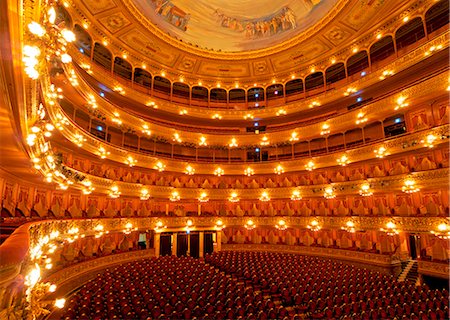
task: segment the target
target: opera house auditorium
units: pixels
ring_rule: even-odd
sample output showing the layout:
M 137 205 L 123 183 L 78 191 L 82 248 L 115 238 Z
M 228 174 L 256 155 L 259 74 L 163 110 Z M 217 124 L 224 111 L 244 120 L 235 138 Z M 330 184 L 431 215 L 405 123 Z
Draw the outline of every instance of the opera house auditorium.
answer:
M 449 307 L 449 90 L 449 1 L 445 0 L 87 0 L 0 0 L 0 319 L 78 319 L 82 320 L 125 319 L 396 319 L 433 320 L 450 318 Z

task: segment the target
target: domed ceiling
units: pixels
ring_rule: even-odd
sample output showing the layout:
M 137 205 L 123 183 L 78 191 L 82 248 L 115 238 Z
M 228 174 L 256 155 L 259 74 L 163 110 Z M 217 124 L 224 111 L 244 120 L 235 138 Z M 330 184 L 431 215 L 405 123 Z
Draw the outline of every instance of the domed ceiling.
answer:
M 255 1 L 251 0 L 161 0 L 132 0 L 144 16 L 164 32 L 177 39 L 197 47 L 216 51 L 231 52 L 250 51 L 273 46 L 293 37 L 312 26 L 326 15 L 339 0 L 286 0 L 282 1 L 264 0 Z

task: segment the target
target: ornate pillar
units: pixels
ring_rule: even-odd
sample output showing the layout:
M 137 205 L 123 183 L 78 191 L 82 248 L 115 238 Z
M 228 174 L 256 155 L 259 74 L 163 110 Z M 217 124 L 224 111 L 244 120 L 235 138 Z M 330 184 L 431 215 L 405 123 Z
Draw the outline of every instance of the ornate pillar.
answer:
M 176 256 L 177 254 L 177 233 L 173 233 L 171 236 L 172 240 L 172 255 Z
M 216 232 L 216 242 L 214 246 L 214 252 L 220 252 L 221 250 L 221 231 L 217 231 L 219 232 Z
M 187 233 L 187 245 L 188 243 L 187 252 L 187 256 L 190 256 L 190 233 Z
M 159 257 L 160 255 L 160 233 L 156 232 L 154 234 L 154 247 L 155 257 Z
M 203 231 L 199 233 L 199 258 L 203 258 L 204 256 L 204 233 Z

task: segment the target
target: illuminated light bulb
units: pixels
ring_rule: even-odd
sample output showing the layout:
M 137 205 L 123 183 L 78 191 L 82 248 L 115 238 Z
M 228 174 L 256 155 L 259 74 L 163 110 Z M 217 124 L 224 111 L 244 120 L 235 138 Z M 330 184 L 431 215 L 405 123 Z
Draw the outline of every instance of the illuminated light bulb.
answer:
M 48 21 L 52 24 L 54 24 L 56 20 L 56 12 L 54 7 L 52 5 L 52 8 L 51 6 L 47 12 L 48 16 Z M 65 2 L 64 4 L 67 8 L 68 7 L 68 3 Z M 66 5 L 67 3 L 67 7 Z
M 281 219 L 280 219 L 275 226 L 278 230 L 283 231 L 287 229 L 287 226 L 285 220 Z
M 337 62 L 336 58 L 332 57 L 334 58 L 331 58 L 331 64 L 335 64 Z
M 356 47 L 354 47 L 352 50 L 353 53 L 356 53 L 360 50 Z
M 442 223 L 437 226 L 437 231 L 429 231 L 437 237 L 443 240 L 449 240 L 450 238 L 450 234 L 449 227 L 447 223 Z
M 322 131 L 320 133 L 321 135 L 325 135 L 330 133 L 330 125 L 326 123 L 325 122 L 322 126 Z
M 402 21 L 405 23 L 409 21 L 409 17 L 407 16 L 405 16 Z
M 404 181 L 404 185 L 402 187 L 402 192 L 410 194 L 413 193 L 420 191 L 420 189 L 414 184 L 416 184 L 414 180 L 411 178 L 409 178 Z
M 200 80 L 198 83 L 198 86 L 202 86 L 202 82 Z
M 105 40 L 101 43 L 105 46 L 108 46 L 108 42 Z
M 119 190 L 118 186 L 112 186 L 110 190 L 108 195 L 109 195 L 110 198 L 119 198 L 121 194 L 121 192 Z
M 223 222 L 223 221 L 219 219 L 219 220 L 216 221 L 215 228 L 218 230 L 222 230 L 226 227 Z
M 286 115 L 287 113 L 285 109 L 280 109 L 276 112 L 276 116 Z
M 359 112 L 357 116 L 357 119 L 355 123 L 358 125 L 359 124 L 360 124 L 364 123 L 368 121 L 367 117 L 365 117 L 365 113 L 363 112 Z
M 314 232 L 320 231 L 321 227 L 318 221 L 314 219 L 314 220 L 311 221 L 309 225 L 307 225 L 307 228 Z
M 253 119 L 254 118 L 253 114 L 248 113 L 244 115 L 244 119 L 246 120 L 249 119 Z
M 291 75 L 291 78 L 292 80 L 295 79 L 295 75 Z
M 125 54 L 122 55 L 123 59 L 127 59 L 127 55 Z
M 354 87 L 349 87 L 349 89 L 348 87 L 344 93 L 344 96 L 348 96 L 352 94 L 352 93 L 356 93 L 357 91 L 358 90 Z
M 222 117 L 220 114 L 217 113 L 213 115 L 212 118 L 213 119 L 219 120 L 223 118 Z
M 248 219 L 244 226 L 247 230 L 252 230 L 256 228 L 256 226 L 253 221 L 253 220 L 250 219 L 249 221 Z
M 337 160 L 338 164 L 342 165 L 340 166 L 345 166 L 350 163 L 350 161 L 347 155 L 343 154 L 345 155 L 343 155 L 339 158 Z
M 389 236 L 393 236 L 399 234 L 399 232 L 396 228 L 396 226 L 394 222 L 390 221 L 386 224 L 386 229 L 381 228 L 380 231 L 386 232 L 385 233 Z
M 408 106 L 410 104 L 405 102 L 406 98 L 407 97 L 401 96 L 399 97 L 398 97 L 396 101 L 397 103 L 396 108 L 395 106 L 394 110 L 397 110 Z
M 361 185 L 359 192 L 360 195 L 365 197 L 373 195 L 373 193 L 370 189 L 370 185 L 369 183 L 365 183 Z
M 54 292 L 56 291 L 57 286 L 54 284 L 52 284 L 52 286 L 51 284 L 48 290 L 48 291 L 53 293 Z
M 229 147 L 236 147 L 238 146 L 237 141 L 235 138 L 232 138 L 230 144 L 229 142 Z
M 266 191 L 262 192 L 262 193 L 259 199 L 259 200 L 265 202 L 270 201 L 270 198 L 267 192 Z
M 33 21 L 34 22 L 29 23 L 28 26 L 29 31 L 33 34 L 39 37 L 42 37 L 46 32 L 44 28 L 38 23 Z
M 334 192 L 334 188 L 332 187 L 326 187 L 324 191 L 324 197 L 327 199 L 332 199 L 336 197 L 335 193 Z
M 209 200 L 208 196 L 206 192 L 202 192 L 199 198 L 198 199 L 199 202 L 208 202 Z
M 75 34 L 71 31 L 67 29 L 63 29 L 62 31 L 61 29 L 61 34 L 64 39 L 68 42 L 72 42 L 76 40 Z
M 319 103 L 321 102 L 316 101 L 312 101 L 309 105 L 308 107 L 310 108 L 314 108 L 314 107 L 322 105 Z
M 182 140 L 179 134 L 178 133 L 174 133 L 172 140 L 175 142 L 181 143 L 182 141 Z
M 434 147 L 434 144 L 437 139 L 437 137 L 436 136 L 432 134 L 428 134 L 425 139 L 421 140 L 421 142 L 425 147 L 432 148 Z
M 158 232 L 159 232 L 163 229 L 167 228 L 167 226 L 165 226 L 163 222 L 159 220 L 158 222 L 157 220 L 154 230 Z
M 274 172 L 279 175 L 280 175 L 285 172 L 283 167 L 280 163 L 278 166 L 274 168 Z
M 387 155 L 386 152 L 387 151 L 385 147 L 382 146 L 378 148 L 379 149 L 374 150 L 374 152 L 377 158 L 382 158 L 386 156 Z
M 203 136 L 201 136 L 200 139 L 199 146 L 207 146 L 206 138 Z
M 188 165 L 185 169 L 185 174 L 190 175 L 194 175 L 195 171 L 195 169 L 190 165 Z
M 188 111 L 185 109 L 183 109 L 179 111 L 180 116 L 181 115 L 185 115 L 188 114 Z
M 218 82 L 216 86 L 218 87 L 216 88 L 218 88 L 222 87 L 221 86 L 220 82 L 219 84 Z
M 290 142 L 294 142 L 299 140 L 298 134 L 297 132 L 293 132 L 292 131 L 291 136 L 289 140 Z
M 232 192 L 229 198 L 227 199 L 231 202 L 239 202 L 238 194 L 236 192 Z
M 348 220 L 343 228 L 342 226 L 341 229 L 351 233 L 355 233 L 356 231 L 354 222 L 352 220 Z
M 154 166 L 153 169 L 158 170 L 160 172 L 164 171 L 164 170 L 166 166 L 161 162 L 157 162 Z
M 72 62 L 72 57 L 68 54 L 65 53 L 61 55 L 61 62 L 66 64 Z
M 301 200 L 302 198 L 299 190 L 294 190 L 291 195 L 291 200 L 296 201 Z
M 140 200 L 143 200 L 144 201 L 149 199 L 150 197 L 149 191 L 146 189 L 142 189 L 140 195 Z
M 170 201 L 175 202 L 180 200 L 180 196 L 178 192 L 177 191 L 173 191 L 170 196 L 169 199 Z
M 311 171 L 315 169 L 315 164 L 312 160 L 310 161 L 305 165 L 305 169 L 309 171 Z
M 250 176 L 254 175 L 254 171 L 251 167 L 247 167 L 244 171 L 244 175 L 249 176 Z
M 312 73 L 316 73 L 314 72 L 316 71 L 315 66 L 311 66 L 310 68 L 310 72 Z
M 219 167 L 215 169 L 214 174 L 215 175 L 220 177 L 220 176 L 224 175 L 224 170 L 221 168 Z
M 128 156 L 126 159 L 125 163 L 131 167 L 133 167 L 137 162 L 138 161 L 131 156 Z
M 267 136 L 263 136 L 263 137 L 260 143 L 261 146 L 266 146 L 270 144 L 270 143 Z
M 379 39 L 381 39 L 382 35 L 380 32 L 379 34 L 377 34 L 376 38 Z

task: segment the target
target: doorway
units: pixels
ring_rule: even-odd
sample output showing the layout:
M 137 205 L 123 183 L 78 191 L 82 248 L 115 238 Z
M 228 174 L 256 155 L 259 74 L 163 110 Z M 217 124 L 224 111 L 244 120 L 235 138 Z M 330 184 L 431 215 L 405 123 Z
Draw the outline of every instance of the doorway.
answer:
M 411 259 L 413 260 L 417 260 L 418 257 L 420 257 L 420 237 L 419 235 L 411 234 L 409 236 L 409 243 Z

